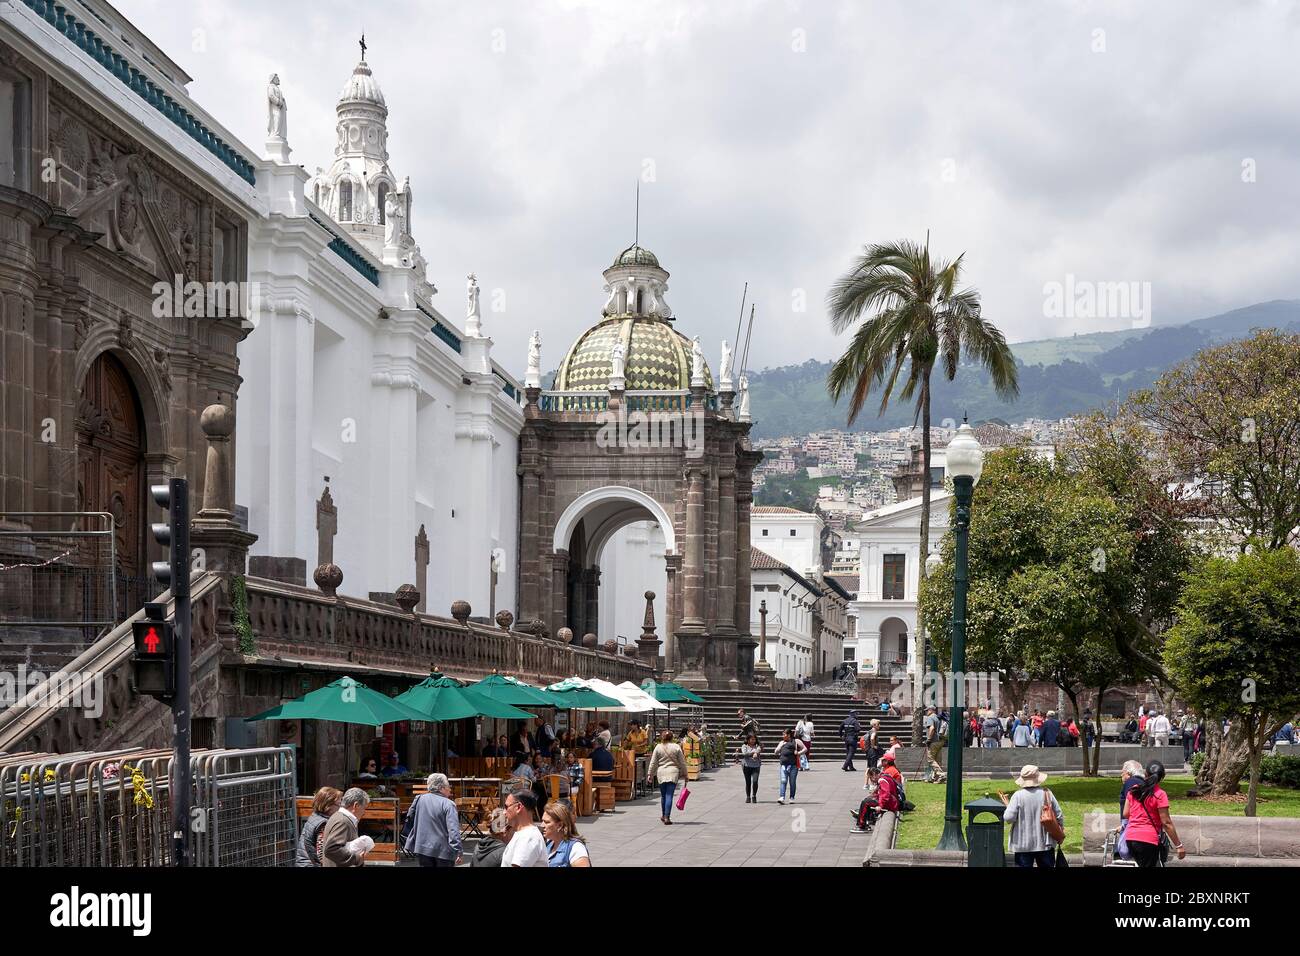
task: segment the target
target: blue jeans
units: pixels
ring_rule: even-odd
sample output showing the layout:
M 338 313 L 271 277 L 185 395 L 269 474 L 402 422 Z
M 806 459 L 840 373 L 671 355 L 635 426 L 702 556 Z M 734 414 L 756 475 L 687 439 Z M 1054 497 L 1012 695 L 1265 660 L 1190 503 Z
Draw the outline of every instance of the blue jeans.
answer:
M 1038 852 L 1015 852 L 1014 859 L 1016 867 L 1025 868 L 1031 868 L 1035 866 L 1042 868 L 1054 868 L 1056 851 L 1052 849 Z
M 780 798 L 785 799 L 788 781 L 789 787 L 789 795 L 791 800 L 795 799 L 796 793 L 797 778 L 799 771 L 798 765 L 788 765 L 782 764 L 780 768 Z
M 659 783 L 661 798 L 661 815 L 665 817 L 670 817 L 673 806 L 673 800 L 676 787 L 676 782 Z
M 994 738 L 983 738 L 983 745 L 985 749 L 995 749 L 1000 747 L 1000 741 Z

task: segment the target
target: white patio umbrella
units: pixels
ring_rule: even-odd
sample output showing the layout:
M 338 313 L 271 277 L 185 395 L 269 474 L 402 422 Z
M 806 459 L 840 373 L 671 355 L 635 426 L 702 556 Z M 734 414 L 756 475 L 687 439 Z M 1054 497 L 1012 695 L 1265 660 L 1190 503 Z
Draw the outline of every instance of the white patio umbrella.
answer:
M 656 700 L 631 681 L 626 681 L 613 687 L 619 697 L 627 703 L 629 712 L 638 713 L 653 711 L 666 711 L 670 709 L 668 705 Z

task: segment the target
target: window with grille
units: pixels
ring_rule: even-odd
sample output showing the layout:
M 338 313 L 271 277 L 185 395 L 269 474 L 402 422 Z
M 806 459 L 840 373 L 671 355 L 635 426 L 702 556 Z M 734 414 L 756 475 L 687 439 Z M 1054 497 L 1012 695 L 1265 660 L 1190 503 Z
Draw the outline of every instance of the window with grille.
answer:
M 882 598 L 887 599 L 900 600 L 904 599 L 904 577 L 906 556 L 902 554 L 885 554 L 883 558 L 883 569 Z

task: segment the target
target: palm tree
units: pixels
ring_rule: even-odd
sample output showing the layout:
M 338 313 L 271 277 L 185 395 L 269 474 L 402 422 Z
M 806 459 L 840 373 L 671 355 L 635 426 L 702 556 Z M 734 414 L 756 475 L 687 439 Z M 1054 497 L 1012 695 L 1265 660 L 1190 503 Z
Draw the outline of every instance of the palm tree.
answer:
M 828 391 L 835 402 L 847 393 L 850 397 L 848 423 L 853 424 L 873 387 L 881 390 L 880 415 L 887 409 L 899 377 L 906 368 L 906 379 L 897 397 L 904 401 L 916 400 L 916 418 L 922 425 L 922 495 L 918 581 L 923 587 L 926 575 L 925 561 L 929 551 L 931 380 L 936 361 L 942 359 L 942 372 L 950 382 L 955 377 L 961 355 L 988 368 L 997 394 L 1008 401 L 1018 395 L 1017 365 L 1000 330 L 982 318 L 978 291 L 957 288 L 964 254 L 951 262 L 931 260 L 928 231 L 924 247 L 907 240 L 867 246 L 852 268 L 834 283 L 826 298 L 832 326 L 837 335 L 858 324 L 850 345 L 828 374 Z M 917 672 L 924 668 L 927 650 L 925 631 L 918 620 Z M 922 708 L 914 706 L 912 736 L 914 746 L 921 742 Z

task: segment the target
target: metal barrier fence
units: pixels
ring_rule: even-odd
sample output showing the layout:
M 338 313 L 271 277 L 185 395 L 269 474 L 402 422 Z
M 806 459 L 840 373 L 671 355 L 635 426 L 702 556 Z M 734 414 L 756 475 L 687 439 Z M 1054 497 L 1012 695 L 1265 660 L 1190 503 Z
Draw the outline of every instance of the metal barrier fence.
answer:
M 65 754 L 0 754 L 0 867 L 50 866 L 146 867 L 171 865 L 171 828 L 169 790 L 172 751 L 133 749 L 109 752 Z M 237 750 L 202 750 L 191 753 L 192 808 L 191 827 L 192 864 L 199 866 L 287 866 L 293 863 L 297 833 L 294 756 L 292 747 Z
M 0 512 L 0 631 L 20 628 L 83 629 L 83 639 L 90 640 L 119 621 L 115 533 L 113 515 L 106 513 L 52 512 Z

